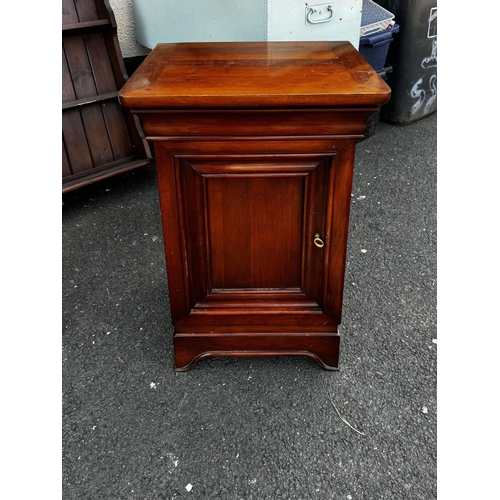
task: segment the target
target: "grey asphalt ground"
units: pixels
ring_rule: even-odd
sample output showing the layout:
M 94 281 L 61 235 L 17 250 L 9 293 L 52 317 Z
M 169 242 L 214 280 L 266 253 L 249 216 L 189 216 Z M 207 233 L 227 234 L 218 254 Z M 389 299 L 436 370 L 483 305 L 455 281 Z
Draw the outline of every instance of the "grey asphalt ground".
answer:
M 430 500 L 436 498 L 437 415 L 436 388 L 437 331 L 436 326 L 436 183 L 437 117 L 436 113 L 409 125 L 379 123 L 375 134 L 357 144 L 346 274 L 339 372 L 327 372 L 308 358 L 217 358 L 201 360 L 190 372 L 175 374 L 162 233 L 154 165 L 63 195 L 62 223 L 63 255 L 63 349 L 62 484 L 63 499 L 124 500 L 210 499 L 225 500 L 331 499 L 340 500 Z M 352 428 L 340 418 L 332 402 Z

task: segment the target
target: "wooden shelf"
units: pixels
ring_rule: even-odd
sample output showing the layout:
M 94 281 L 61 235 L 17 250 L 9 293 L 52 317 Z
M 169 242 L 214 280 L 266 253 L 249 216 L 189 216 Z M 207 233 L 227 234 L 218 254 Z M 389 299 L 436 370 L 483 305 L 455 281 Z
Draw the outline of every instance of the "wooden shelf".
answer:
M 118 92 L 128 79 L 117 37 L 116 22 L 108 0 L 63 0 L 62 5 L 62 159 L 62 193 L 70 191 L 119 173 L 151 163 L 152 155 L 138 119 L 119 104 Z
M 103 31 L 107 27 L 111 26 L 111 23 L 109 19 L 100 20 L 87 22 L 63 24 L 62 29 L 62 36 L 73 36 L 88 33 L 99 31 Z
M 150 160 L 146 159 L 139 159 L 135 156 L 131 156 L 120 161 L 118 161 L 113 164 L 108 164 L 102 169 L 97 168 L 90 174 L 86 173 L 80 177 L 76 175 L 70 180 L 65 183 L 62 190 L 63 194 L 89 185 L 97 181 L 100 181 L 113 176 L 119 173 L 123 173 L 150 164 Z
M 86 98 L 65 102 L 62 103 L 62 109 L 68 109 L 80 106 L 97 102 L 101 102 L 107 100 L 113 99 L 117 99 L 118 95 L 118 91 L 110 92 L 110 93 L 93 96 L 92 98 Z

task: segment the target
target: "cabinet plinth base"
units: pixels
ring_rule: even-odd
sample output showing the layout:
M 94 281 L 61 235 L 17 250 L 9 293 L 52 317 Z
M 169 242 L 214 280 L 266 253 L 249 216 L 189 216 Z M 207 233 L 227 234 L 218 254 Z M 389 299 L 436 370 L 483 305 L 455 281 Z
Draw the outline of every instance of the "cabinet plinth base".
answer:
M 212 329 L 210 333 L 175 333 L 174 338 L 175 370 L 180 372 L 189 370 L 200 360 L 207 357 L 245 356 L 305 356 L 313 359 L 323 368 L 327 370 L 338 370 L 340 337 L 336 331 L 325 332 L 263 333 L 250 332 L 242 333 L 218 333 Z

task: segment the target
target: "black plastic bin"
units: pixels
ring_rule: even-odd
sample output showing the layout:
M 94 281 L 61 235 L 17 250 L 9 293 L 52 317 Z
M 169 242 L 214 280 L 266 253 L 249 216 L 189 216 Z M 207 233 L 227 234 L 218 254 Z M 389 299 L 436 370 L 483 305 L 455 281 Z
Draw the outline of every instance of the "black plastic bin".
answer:
M 382 31 L 368 35 L 362 36 L 359 43 L 359 52 L 376 71 L 381 70 L 385 65 L 390 43 L 393 41 L 393 37 L 399 30 L 399 24 L 394 24 L 393 28 L 388 28 Z
M 387 80 L 392 92 L 390 101 L 381 108 L 381 119 L 395 123 L 410 123 L 429 115 L 437 110 L 437 0 L 377 0 L 378 4 L 393 13 L 400 27 L 400 32 L 391 45 L 387 57 L 387 64 L 391 65 L 393 69 Z

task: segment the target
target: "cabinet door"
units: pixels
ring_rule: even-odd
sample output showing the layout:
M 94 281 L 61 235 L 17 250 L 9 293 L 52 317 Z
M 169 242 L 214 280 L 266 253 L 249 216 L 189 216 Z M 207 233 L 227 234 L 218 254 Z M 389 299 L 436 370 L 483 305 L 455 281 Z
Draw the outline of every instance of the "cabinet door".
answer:
M 173 156 L 169 162 L 160 162 L 165 171 L 159 173 L 160 189 L 169 190 L 160 197 L 169 201 L 163 207 L 172 318 L 174 324 L 203 324 L 207 322 L 234 324 L 251 322 L 251 317 L 267 313 L 266 322 L 287 324 L 310 320 L 307 314 L 325 313 L 324 323 L 339 324 L 345 247 L 341 241 L 334 247 L 330 244 L 340 229 L 334 227 L 333 217 L 336 163 L 334 155 L 273 154 L 244 156 L 186 155 Z M 325 243 L 322 248 L 314 243 L 316 235 Z

